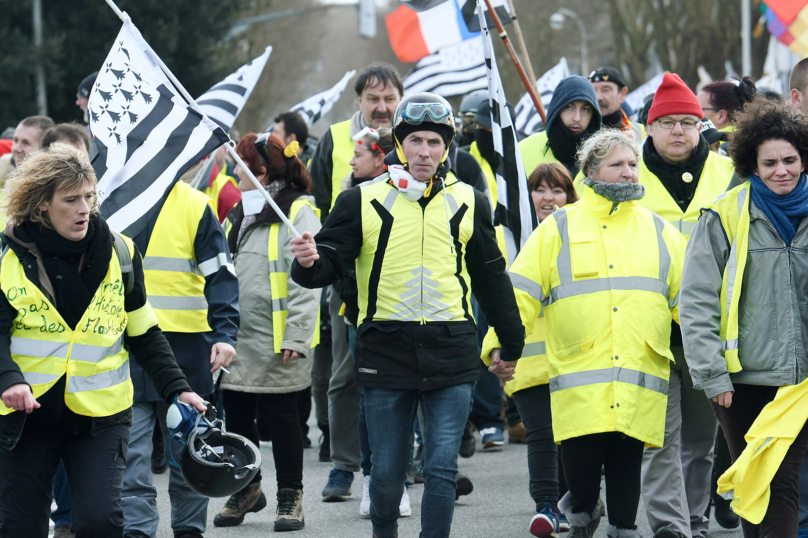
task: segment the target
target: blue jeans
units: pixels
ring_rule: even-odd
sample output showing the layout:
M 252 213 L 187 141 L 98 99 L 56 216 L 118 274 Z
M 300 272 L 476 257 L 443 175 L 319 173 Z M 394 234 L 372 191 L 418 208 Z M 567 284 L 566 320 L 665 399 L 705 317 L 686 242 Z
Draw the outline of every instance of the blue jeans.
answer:
M 419 403 L 423 414 L 424 462 L 425 487 L 422 500 L 421 538 L 445 538 L 449 536 L 454 511 L 458 452 L 468 414 L 472 383 L 425 391 L 365 388 L 366 412 L 372 456 L 372 469 L 370 483 L 371 517 L 374 532 L 378 538 L 390 538 L 396 535 L 400 501 L 412 454 L 413 425 Z
M 72 525 L 72 520 L 71 513 L 73 505 L 65 469 L 63 461 L 60 461 L 59 468 L 53 482 L 53 498 L 57 505 L 57 509 L 50 514 L 55 527 Z

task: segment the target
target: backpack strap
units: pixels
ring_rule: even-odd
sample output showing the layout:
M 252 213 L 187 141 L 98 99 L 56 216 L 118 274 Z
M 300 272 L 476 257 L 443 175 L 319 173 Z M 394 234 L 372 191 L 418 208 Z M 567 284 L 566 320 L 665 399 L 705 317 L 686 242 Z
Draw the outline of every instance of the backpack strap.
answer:
M 131 292 L 134 286 L 134 278 L 131 254 L 128 246 L 123 237 L 118 233 L 112 230 L 113 240 L 113 246 L 117 256 L 121 270 L 125 293 L 127 295 Z

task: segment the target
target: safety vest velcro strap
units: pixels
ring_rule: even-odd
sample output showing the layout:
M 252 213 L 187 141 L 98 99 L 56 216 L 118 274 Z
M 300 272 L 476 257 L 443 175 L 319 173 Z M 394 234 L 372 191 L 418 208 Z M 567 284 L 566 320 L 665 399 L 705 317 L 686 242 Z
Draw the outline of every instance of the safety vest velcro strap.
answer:
M 143 261 L 143 270 L 151 270 L 175 272 L 198 274 L 196 261 L 187 259 L 166 257 L 146 256 Z
M 548 304 L 564 299 L 575 296 L 595 293 L 605 291 L 644 291 L 661 294 L 667 299 L 669 292 L 669 287 L 666 282 L 648 277 L 631 276 L 633 277 L 616 277 L 581 280 L 559 285 L 551 289 Z
M 42 358 L 53 357 L 66 358 L 70 346 L 69 342 L 53 342 L 12 336 L 11 339 L 10 351 L 12 355 L 28 356 Z
M 550 379 L 549 384 L 551 392 L 572 388 L 590 385 L 617 382 L 634 385 L 663 394 L 667 394 L 668 380 L 639 371 L 622 368 L 608 368 L 595 370 L 576 372 L 561 375 Z
M 738 349 L 739 341 L 738 339 L 734 339 L 727 341 L 723 342 L 722 349 L 723 347 L 723 351 L 736 350 Z
M 208 304 L 204 296 L 196 297 L 153 296 L 148 296 L 148 300 L 152 308 L 160 310 L 207 310 Z
M 546 354 L 546 342 L 540 341 L 542 342 L 537 342 L 529 343 L 525 344 L 522 353 L 522 357 L 529 357 L 542 355 Z
M 123 342 L 121 336 L 113 345 L 108 347 L 104 347 L 82 344 L 74 344 L 71 353 L 71 360 L 77 360 L 86 362 L 97 363 L 108 357 L 116 355 L 122 350 Z
M 207 277 L 218 272 L 223 267 L 227 268 L 232 273 L 234 273 L 233 264 L 228 262 L 227 255 L 222 252 L 215 257 L 200 263 L 198 267 L 204 277 Z
M 68 377 L 67 393 L 77 393 L 87 391 L 94 391 L 112 387 L 124 382 L 130 378 L 128 358 L 120 367 L 114 370 L 95 374 L 91 376 L 83 377 L 72 375 Z
M 30 385 L 46 385 L 52 383 L 61 377 L 60 375 L 49 374 L 33 372 L 22 372 L 26 382 Z
M 514 288 L 529 294 L 532 297 L 544 305 L 548 304 L 548 298 L 543 293 L 541 284 L 537 283 L 530 279 L 520 274 L 511 272 L 512 273 L 508 273 Z

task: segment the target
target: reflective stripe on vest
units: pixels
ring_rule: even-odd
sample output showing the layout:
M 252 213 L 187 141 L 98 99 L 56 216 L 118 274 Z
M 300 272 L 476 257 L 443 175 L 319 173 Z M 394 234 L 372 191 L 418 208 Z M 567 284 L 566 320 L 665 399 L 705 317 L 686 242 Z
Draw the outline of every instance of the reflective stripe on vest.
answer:
M 749 209 L 749 181 L 718 198 L 713 209 L 718 213 L 725 235 L 732 245 L 724 272 L 720 297 L 721 305 L 721 324 L 720 331 L 724 355 L 730 374 L 742 371 L 738 353 L 739 345 L 739 317 L 741 288 L 747 257 L 750 220 Z
M 654 214 L 654 218 L 659 250 L 659 275 L 658 279 L 638 276 L 588 279 L 573 281 L 570 247 L 566 210 L 562 208 L 554 214 L 562 245 L 557 258 L 557 269 L 561 283 L 550 290 L 550 296 L 542 301 L 545 306 L 564 299 L 575 296 L 613 290 L 630 291 L 645 291 L 662 294 L 672 309 L 678 302 L 678 295 L 673 299 L 667 299 L 670 291 L 667 281 L 671 258 L 662 234 L 664 223 L 663 219 L 658 215 Z M 541 286 L 533 282 L 539 289 L 534 292 L 541 295 Z M 538 299 L 532 292 L 525 290 L 533 296 Z M 511 274 L 512 280 L 515 275 Z
M 204 293 L 205 278 L 225 266 L 233 273 L 232 265 L 222 252 L 215 258 L 197 264 L 194 245 L 199 224 L 205 212 L 211 203 L 207 196 L 180 181 L 172 189 L 159 215 L 147 247 L 143 262 L 144 276 L 149 302 L 157 315 L 161 329 L 168 332 L 196 333 L 210 331 L 207 318 L 208 306 Z
M 288 310 L 287 302 L 288 296 L 288 268 L 282 253 L 289 231 L 283 223 L 275 223 L 270 226 L 268 237 L 268 256 L 272 309 L 274 350 L 276 354 L 281 354 Z M 289 213 L 289 219 L 293 224 L 299 212 L 306 206 L 310 207 L 319 218 L 320 211 L 307 200 L 299 199 L 292 203 Z M 313 348 L 320 342 L 320 314 L 318 309 L 318 313 L 314 336 L 311 347 Z
M 101 417 L 113 415 L 132 407 L 133 389 L 130 379 L 128 351 L 123 347 L 123 337 L 129 318 L 124 306 L 124 290 L 121 284 L 122 274 L 118 257 L 113 254 L 106 274 L 95 293 L 88 307 L 74 329 L 69 327 L 47 296 L 28 279 L 19 260 L 13 251 L 7 251 L 0 266 L 0 287 L 17 314 L 11 329 L 10 350 L 12 358 L 19 367 L 35 398 L 42 396 L 62 377 L 66 377 L 65 404 L 74 412 L 82 416 Z M 0 416 L 14 412 L 0 402 Z M 123 238 L 132 256 L 135 252 L 131 240 Z M 147 321 L 143 313 L 141 324 Z
M 331 180 L 332 188 L 331 209 L 332 209 L 338 196 L 342 191 L 342 182 L 346 175 L 350 174 L 352 170 L 350 163 L 353 157 L 354 143 L 351 139 L 350 131 L 351 119 L 337 124 L 331 125 L 330 130 L 333 142 Z
M 551 392 L 584 386 L 605 383 L 620 382 L 639 386 L 666 395 L 668 386 L 667 380 L 640 371 L 615 367 L 605 369 L 576 372 L 561 375 L 551 378 L 549 382 Z

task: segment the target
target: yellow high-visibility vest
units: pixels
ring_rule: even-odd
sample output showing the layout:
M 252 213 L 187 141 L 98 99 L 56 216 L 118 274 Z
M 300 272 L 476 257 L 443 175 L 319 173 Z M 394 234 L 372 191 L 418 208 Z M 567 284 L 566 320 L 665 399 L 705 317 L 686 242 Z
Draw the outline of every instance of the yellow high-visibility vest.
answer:
M 211 200 L 203 193 L 180 181 L 175 184 L 161 210 L 150 239 L 143 261 L 144 276 L 149 302 L 158 318 L 161 329 L 167 332 L 198 333 L 211 331 L 208 321 L 208 304 L 204 294 L 205 276 L 212 274 L 228 263 L 224 253 L 198 267 L 195 255 L 194 244 L 199 224 L 207 207 L 211 205 Z
M 74 330 L 69 327 L 53 304 L 37 286 L 27 278 L 19 259 L 12 249 L 3 257 L 0 269 L 0 288 L 17 312 L 11 331 L 11 356 L 22 372 L 25 380 L 31 386 L 34 398 L 39 398 L 55 385 L 62 376 L 66 376 L 65 403 L 76 414 L 93 417 L 105 417 L 121 412 L 132 406 L 133 390 L 129 372 L 129 354 L 123 345 L 124 330 L 129 336 L 139 336 L 157 324 L 157 318 L 148 303 L 133 313 L 124 309 L 125 293 L 120 262 L 113 251 L 107 273 L 95 293 L 87 309 Z M 14 411 L 0 402 L 0 415 L 6 415 Z M 131 240 L 123 238 L 133 257 L 135 251 Z
M 525 344 L 521 357 L 517 362 L 513 380 L 506 382 L 504 389 L 509 396 L 518 391 L 540 385 L 545 385 L 549 383 L 549 369 L 546 346 L 546 320 L 544 314 L 544 308 L 540 308 L 539 316 L 534 323 L 532 332 L 525 339 Z M 494 347 L 499 347 L 494 328 L 490 327 L 484 341 L 481 357 L 487 366 L 491 364 L 490 354 Z M 520 295 L 516 294 L 518 306 Z
M 473 187 L 459 182 L 446 186 L 444 207 L 444 192 L 441 188 L 423 210 L 419 202 L 409 201 L 384 179 L 360 184 L 363 243 L 356 265 L 359 310 L 358 325 L 366 321 L 416 321 L 422 323 L 433 322 L 473 321 L 470 280 L 465 261 L 465 246 L 471 238 L 474 228 L 475 195 Z M 452 230 L 450 239 L 446 215 L 447 208 Z
M 492 201 L 492 208 L 495 209 L 498 202 L 498 195 L 496 178 L 495 174 L 487 160 L 481 155 L 476 141 L 469 146 L 469 152 L 477 161 L 481 167 L 487 183 Z
M 270 227 L 268 242 L 269 275 L 271 292 L 273 327 L 274 353 L 280 354 L 283 341 L 288 311 L 287 303 L 288 295 L 288 271 L 282 254 L 282 250 L 286 242 L 289 231 L 284 223 L 273 223 Z M 311 208 L 319 219 L 321 211 L 305 199 L 298 199 L 292 203 L 289 214 L 289 221 L 293 223 L 300 210 L 307 206 Z M 320 312 L 318 308 L 317 320 L 311 347 L 314 348 L 320 341 Z
M 234 178 L 226 173 L 226 168 L 224 168 L 218 174 L 211 185 L 206 188 L 203 192 L 210 198 L 214 212 L 218 217 L 218 202 L 221 191 L 228 182 L 238 189 L 238 184 Z
M 347 120 L 330 126 L 330 130 L 332 137 L 333 144 L 332 155 L 332 192 L 331 209 L 332 209 L 337 197 L 342 191 L 342 182 L 344 177 L 352 172 L 352 168 L 349 162 L 353 159 L 354 142 L 351 138 L 350 132 L 351 120 Z

